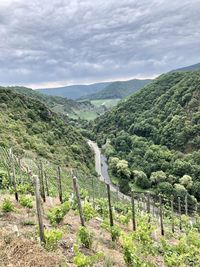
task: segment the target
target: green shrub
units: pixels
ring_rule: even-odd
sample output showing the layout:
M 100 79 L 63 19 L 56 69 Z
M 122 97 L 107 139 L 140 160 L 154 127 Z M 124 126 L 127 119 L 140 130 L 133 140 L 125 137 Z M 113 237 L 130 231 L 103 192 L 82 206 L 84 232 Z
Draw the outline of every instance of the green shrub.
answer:
M 93 218 L 95 217 L 96 213 L 96 212 L 93 207 L 91 203 L 87 202 L 85 204 L 84 202 L 83 208 L 83 212 L 85 220 L 88 221 Z
M 28 183 L 24 183 L 26 184 L 19 184 L 17 187 L 17 191 L 21 194 L 26 194 L 30 193 L 33 194 L 34 193 L 34 189 L 32 185 Z
M 21 196 L 19 202 L 22 206 L 28 208 L 32 208 L 33 207 L 33 203 L 31 198 L 27 196 Z
M 61 230 L 57 229 L 52 229 L 50 230 L 46 230 L 44 231 L 46 243 L 45 244 L 45 248 L 48 250 L 54 250 L 56 248 L 58 241 L 62 239 L 63 235 L 63 232 Z
M 65 216 L 70 210 L 71 208 L 71 205 L 69 201 L 65 201 L 61 206 L 61 207 L 63 211 Z
M 85 247 L 87 248 L 91 248 L 92 244 L 92 235 L 87 228 L 82 226 L 82 227 L 79 228 L 78 235 L 78 239 L 81 244 Z
M 113 241 L 117 241 L 119 238 L 121 233 L 121 229 L 117 226 L 112 226 L 110 229 L 112 240 Z
M 61 222 L 62 221 L 64 217 L 64 213 L 61 207 L 62 206 L 57 206 L 59 207 L 55 207 L 49 210 L 48 215 L 47 213 L 48 219 L 49 219 L 51 224 L 54 225 Z
M 77 246 L 75 244 L 73 248 L 73 249 L 75 253 L 75 258 L 74 256 L 73 263 L 78 267 L 90 267 L 94 266 L 94 264 L 101 260 L 103 257 L 104 256 L 103 253 L 99 252 L 91 256 L 87 256 L 82 253 L 79 251 Z
M 2 207 L 2 211 L 5 212 L 10 212 L 14 211 L 14 206 L 10 199 L 9 198 L 5 198 L 3 201 Z
M 89 194 L 87 190 L 83 188 L 81 188 L 80 191 L 80 196 L 82 200 L 83 198 L 83 200 L 89 197 Z
M 51 224 L 54 225 L 61 222 L 64 218 L 64 217 L 70 209 L 71 207 L 70 202 L 67 201 L 65 202 L 64 203 L 49 210 L 47 216 L 50 221 Z

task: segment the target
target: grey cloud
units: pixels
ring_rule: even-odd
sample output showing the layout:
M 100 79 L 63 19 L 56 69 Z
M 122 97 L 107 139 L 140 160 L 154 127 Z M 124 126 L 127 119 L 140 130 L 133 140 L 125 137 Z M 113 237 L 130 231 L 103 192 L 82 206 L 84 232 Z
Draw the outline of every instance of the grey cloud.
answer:
M 199 0 L 166 1 L 162 0 L 123 0 L 119 1 L 109 0 L 67 0 L 35 0 L 31 1 L 19 0 L 9 0 L 8 4 L 0 5 L 0 33 L 1 37 L 0 48 L 0 84 L 21 84 L 63 81 L 72 81 L 76 83 L 142 76 L 149 76 L 161 73 L 177 67 L 192 64 L 200 61 L 200 21 L 199 16 L 200 4 Z

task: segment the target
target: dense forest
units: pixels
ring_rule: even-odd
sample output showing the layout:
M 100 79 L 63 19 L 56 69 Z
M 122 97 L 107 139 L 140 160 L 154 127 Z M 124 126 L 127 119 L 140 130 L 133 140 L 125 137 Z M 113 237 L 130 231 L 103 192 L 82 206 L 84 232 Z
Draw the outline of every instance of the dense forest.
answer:
M 112 174 L 118 178 L 121 189 L 125 192 L 129 190 L 127 179 L 134 186 L 139 186 L 140 188 L 154 190 L 169 195 L 173 193 L 184 197 L 187 192 L 200 200 L 200 103 L 200 71 L 195 71 L 191 72 L 174 72 L 162 75 L 153 82 L 120 103 L 113 109 L 96 120 L 93 126 L 94 131 L 97 140 L 100 145 L 106 143 L 105 152 L 109 159 L 109 164 Z
M 7 148 L 14 147 L 14 153 L 19 156 L 23 156 L 28 152 L 32 152 L 34 157 L 39 156 L 45 158 L 54 163 L 64 165 L 78 166 L 86 172 L 90 166 L 91 168 L 92 154 L 85 140 L 77 129 L 72 126 L 70 119 L 66 116 L 57 114 L 53 112 L 45 105 L 41 102 L 33 98 L 28 97 L 22 94 L 19 94 L 14 91 L 1 88 L 0 91 L 0 122 L 1 126 L 0 133 L 0 146 Z

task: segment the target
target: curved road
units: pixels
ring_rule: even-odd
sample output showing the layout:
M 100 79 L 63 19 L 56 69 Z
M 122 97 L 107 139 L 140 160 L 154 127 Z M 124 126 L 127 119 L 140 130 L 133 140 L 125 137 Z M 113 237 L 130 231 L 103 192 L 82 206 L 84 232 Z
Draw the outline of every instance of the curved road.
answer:
M 125 199 L 126 199 L 131 202 L 131 198 L 128 196 L 120 192 L 119 192 L 118 188 L 114 185 L 113 185 L 109 176 L 108 171 L 107 159 L 102 153 L 101 155 L 101 150 L 96 143 L 90 140 L 88 140 L 88 143 L 89 145 L 93 150 L 95 154 L 95 167 L 96 171 L 99 175 L 100 180 L 107 184 L 111 185 L 110 186 L 111 191 L 116 192 L 117 192 L 119 197 Z

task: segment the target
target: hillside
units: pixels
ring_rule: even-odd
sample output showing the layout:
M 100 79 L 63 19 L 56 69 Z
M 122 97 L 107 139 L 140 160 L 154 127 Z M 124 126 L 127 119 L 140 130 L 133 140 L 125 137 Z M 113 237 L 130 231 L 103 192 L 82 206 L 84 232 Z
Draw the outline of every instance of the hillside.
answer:
M 0 145 L 8 148 L 13 147 L 15 152 L 19 155 L 23 155 L 29 152 L 33 153 L 34 158 L 38 156 L 45 158 L 51 162 L 72 165 L 82 165 L 83 170 L 87 170 L 91 165 L 91 160 L 92 154 L 85 140 L 79 132 L 79 131 L 70 125 L 68 117 L 60 115 L 54 113 L 41 102 L 37 100 L 9 90 L 1 88 L 0 91 L 0 121 L 1 125 L 0 136 Z
M 93 104 L 89 101 L 88 100 L 78 101 L 62 97 L 45 95 L 36 90 L 33 90 L 29 88 L 23 87 L 5 87 L 7 88 L 0 87 L 0 88 L 10 90 L 22 95 L 24 95 L 33 98 L 42 102 L 52 110 L 52 111 L 66 115 L 73 119 L 79 119 L 87 120 L 94 119 L 98 116 L 103 113 L 107 110 L 107 105 L 104 106 Z
M 98 142 L 102 144 L 109 138 L 111 144 L 107 144 L 106 154 L 110 159 L 110 169 L 114 175 L 119 176 L 119 182 L 123 183 L 122 187 L 126 187 L 124 190 L 128 191 L 127 184 L 127 179 L 145 188 L 152 188 L 152 190 L 159 190 L 169 194 L 180 189 L 184 196 L 184 190 L 194 195 L 200 200 L 199 190 L 200 186 L 200 138 L 200 71 L 192 72 L 177 72 L 162 75 L 150 84 L 120 103 L 114 108 L 96 120 L 94 127 Z M 119 164 L 118 160 L 126 160 L 124 167 L 121 171 L 116 169 Z M 137 179 L 137 175 L 142 175 L 144 182 L 143 184 Z M 117 157 L 118 159 L 114 161 L 111 157 Z M 135 172 L 139 170 L 139 174 Z M 185 174 L 186 177 L 182 178 Z
M 109 83 L 110 82 L 105 82 L 103 83 L 96 83 L 88 85 L 75 85 L 60 87 L 55 88 L 37 89 L 39 92 L 52 96 L 57 96 L 66 97 L 72 99 L 77 99 L 83 97 L 84 97 L 89 94 L 97 92 L 101 90 L 106 87 Z
M 192 71 L 199 70 L 200 68 L 200 63 L 198 63 L 193 65 L 192 65 L 180 68 L 173 70 L 170 72 L 174 72 L 187 71 Z
M 125 81 L 117 81 L 110 84 L 100 91 L 96 93 L 91 94 L 86 96 L 85 98 L 90 100 L 99 99 L 121 99 L 127 96 L 143 87 L 152 81 L 153 80 L 148 79 L 144 80 L 134 79 L 133 80 Z

